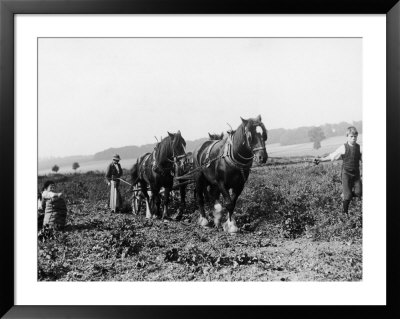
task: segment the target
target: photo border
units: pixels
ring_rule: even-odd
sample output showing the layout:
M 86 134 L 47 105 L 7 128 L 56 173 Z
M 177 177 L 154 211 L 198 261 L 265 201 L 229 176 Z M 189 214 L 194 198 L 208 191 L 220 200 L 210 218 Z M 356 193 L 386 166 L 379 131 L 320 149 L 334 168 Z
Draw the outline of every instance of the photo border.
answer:
M 230 2 L 226 4 L 221 1 L 154 1 L 92 0 L 68 1 L 64 0 L 42 1 L 0 0 L 0 21 L 1 43 L 0 60 L 1 64 L 0 85 L 0 147 L 1 151 L 0 164 L 3 169 L 2 175 L 3 179 L 1 195 L 2 211 L 1 251 L 2 261 L 0 265 L 1 275 L 1 288 L 0 315 L 10 318 L 25 317 L 30 318 L 93 317 L 97 318 L 160 317 L 186 317 L 223 316 L 232 315 L 241 317 L 258 314 L 279 315 L 290 315 L 313 317 L 322 315 L 330 317 L 355 317 L 368 315 L 383 318 L 399 316 L 399 309 L 395 294 L 399 281 L 395 273 L 396 245 L 399 241 L 397 227 L 399 206 L 396 200 L 397 191 L 395 186 L 399 176 L 397 167 L 399 160 L 398 139 L 400 128 L 399 124 L 400 114 L 399 72 L 400 42 L 400 5 L 397 0 L 386 1 L 382 0 L 348 0 L 344 2 L 333 0 L 320 1 L 306 0 L 292 0 L 242 3 Z M 386 14 L 387 94 L 386 116 L 387 128 L 386 134 L 387 154 L 387 212 L 387 306 L 242 306 L 238 307 L 222 306 L 16 306 L 14 302 L 15 298 L 14 278 L 15 272 L 14 251 L 15 163 L 14 70 L 14 14 L 42 14 L 50 14 Z

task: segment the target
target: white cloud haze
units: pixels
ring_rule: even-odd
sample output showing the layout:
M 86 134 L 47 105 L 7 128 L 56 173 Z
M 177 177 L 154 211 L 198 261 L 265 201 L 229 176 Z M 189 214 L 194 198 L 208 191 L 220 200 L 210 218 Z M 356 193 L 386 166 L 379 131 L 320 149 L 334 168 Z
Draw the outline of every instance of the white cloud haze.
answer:
M 207 132 L 219 132 L 228 129 L 227 122 L 235 129 L 240 123 L 240 117 L 247 118 L 261 114 L 267 129 L 280 128 L 292 128 L 344 121 L 362 120 L 362 39 L 356 38 L 40 38 L 39 43 L 39 84 L 38 91 L 39 157 L 79 155 L 88 155 L 112 147 L 153 143 L 155 137 L 166 136 L 167 131 L 174 132 L 180 129 L 185 139 L 191 140 L 207 136 Z

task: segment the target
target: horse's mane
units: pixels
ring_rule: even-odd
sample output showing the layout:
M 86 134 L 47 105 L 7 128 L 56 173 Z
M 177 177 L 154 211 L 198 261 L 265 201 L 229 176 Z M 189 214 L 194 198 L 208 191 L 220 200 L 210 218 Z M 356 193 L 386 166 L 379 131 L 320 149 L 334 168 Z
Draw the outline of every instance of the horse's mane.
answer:
M 178 133 L 172 134 L 170 133 L 157 144 L 155 148 L 154 159 L 155 157 L 156 162 L 160 164 L 168 159 L 172 159 L 173 154 L 173 150 L 176 146 L 179 142 L 180 143 L 185 146 L 186 146 L 186 142 L 185 141 L 182 137 L 180 133 L 180 131 L 176 132 Z
M 154 155 L 155 159 L 158 163 L 160 163 L 173 154 L 172 153 L 170 150 L 172 137 L 168 136 L 164 138 L 156 145 L 156 146 Z
M 246 155 L 250 156 L 252 153 L 251 149 L 244 148 L 243 145 L 243 141 L 246 139 L 245 134 L 245 127 L 244 123 L 241 123 L 235 131 L 232 131 L 231 136 L 233 147 L 233 149 L 237 150 L 241 150 L 242 155 Z

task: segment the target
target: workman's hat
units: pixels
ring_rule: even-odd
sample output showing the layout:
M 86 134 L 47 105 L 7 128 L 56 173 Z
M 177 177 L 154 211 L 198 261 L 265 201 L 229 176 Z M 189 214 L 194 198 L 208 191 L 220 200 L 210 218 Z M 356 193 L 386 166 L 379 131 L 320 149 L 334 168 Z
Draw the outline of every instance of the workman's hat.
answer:
M 120 160 L 120 156 L 117 154 L 115 154 L 113 158 L 113 160 L 121 161 Z

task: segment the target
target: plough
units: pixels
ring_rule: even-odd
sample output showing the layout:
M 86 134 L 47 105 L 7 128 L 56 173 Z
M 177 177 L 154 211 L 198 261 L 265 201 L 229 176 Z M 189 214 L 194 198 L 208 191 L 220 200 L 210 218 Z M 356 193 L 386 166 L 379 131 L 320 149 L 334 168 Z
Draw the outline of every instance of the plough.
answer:
M 117 179 L 126 184 L 130 186 L 131 186 L 131 190 L 133 193 L 131 198 L 132 206 L 132 213 L 137 214 L 139 211 L 141 206 L 141 202 L 143 198 L 140 193 L 142 192 L 142 190 L 138 184 L 134 185 L 128 182 L 121 178 L 117 178 Z M 172 190 L 176 190 L 180 188 L 182 186 L 194 183 L 194 180 L 188 180 L 183 182 L 179 183 L 173 185 Z M 160 191 L 160 195 L 164 193 L 164 188 L 163 187 Z M 147 188 L 146 192 L 150 192 L 150 188 Z

